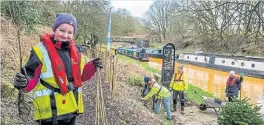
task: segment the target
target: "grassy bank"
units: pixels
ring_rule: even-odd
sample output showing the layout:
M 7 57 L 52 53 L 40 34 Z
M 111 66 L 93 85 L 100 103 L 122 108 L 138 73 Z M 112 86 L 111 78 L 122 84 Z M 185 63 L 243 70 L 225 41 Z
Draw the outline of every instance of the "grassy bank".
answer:
M 130 64 L 136 64 L 143 68 L 145 68 L 143 69 L 151 73 L 156 73 L 161 74 L 161 71 L 157 69 L 150 67 L 147 63 L 141 62 L 136 60 L 122 55 L 118 55 L 118 58 L 123 60 L 129 63 Z
M 202 96 L 213 97 L 213 95 L 207 92 L 206 92 L 199 88 L 193 85 L 189 84 L 189 89 L 187 91 L 187 99 L 196 103 L 199 104 L 203 102 L 203 100 L 199 95 L 195 94 L 195 91 L 201 95 Z M 149 72 L 150 73 L 156 73 L 161 74 L 161 71 L 157 69 L 150 67 L 147 63 L 141 62 L 136 60 L 122 55 L 118 55 L 118 59 L 122 59 L 120 60 L 125 61 L 131 64 L 136 64 L 141 67 L 145 70 Z M 142 78 L 141 78 L 142 80 L 144 79 Z

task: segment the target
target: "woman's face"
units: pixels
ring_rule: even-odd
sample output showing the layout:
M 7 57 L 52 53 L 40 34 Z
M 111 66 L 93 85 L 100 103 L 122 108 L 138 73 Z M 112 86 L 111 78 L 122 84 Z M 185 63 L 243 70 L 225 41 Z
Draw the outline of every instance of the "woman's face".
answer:
M 64 23 L 64 24 L 59 25 L 56 29 L 54 35 L 54 39 L 57 41 L 69 41 L 73 39 L 74 31 L 74 27 L 72 25 Z

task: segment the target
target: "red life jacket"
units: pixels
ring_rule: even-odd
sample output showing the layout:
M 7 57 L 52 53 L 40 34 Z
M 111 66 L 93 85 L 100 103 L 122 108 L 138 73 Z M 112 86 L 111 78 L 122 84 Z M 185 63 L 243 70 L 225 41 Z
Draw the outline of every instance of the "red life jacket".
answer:
M 229 86 L 234 86 L 235 83 L 237 78 L 236 79 L 235 75 L 231 82 L 231 84 L 229 84 L 230 82 L 230 78 L 231 80 L 230 76 L 227 80 L 226 85 Z
M 174 80 L 175 81 L 182 81 L 182 76 L 184 72 L 181 72 L 180 75 L 179 79 L 177 79 L 177 73 L 175 73 Z
M 49 54 L 49 58 L 50 58 L 54 77 L 61 91 L 61 94 L 65 95 L 69 91 L 66 84 L 67 83 L 66 79 L 67 77 L 65 72 L 65 68 L 63 63 L 60 57 L 57 52 L 54 44 L 51 40 L 51 35 L 49 34 L 45 34 L 40 40 L 44 45 Z M 71 60 L 72 62 L 72 74 L 74 81 L 74 86 L 75 88 L 83 86 L 82 85 L 81 81 L 80 66 L 80 60 L 81 56 L 77 49 L 76 48 L 74 43 L 71 39 L 69 47 Z

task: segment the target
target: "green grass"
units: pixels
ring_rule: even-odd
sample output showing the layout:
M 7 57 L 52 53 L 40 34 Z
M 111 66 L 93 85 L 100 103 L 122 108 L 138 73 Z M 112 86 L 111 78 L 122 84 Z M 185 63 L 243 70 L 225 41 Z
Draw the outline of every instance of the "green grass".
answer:
M 189 84 L 189 87 L 187 91 L 187 100 L 189 100 L 197 104 L 199 104 L 203 102 L 203 101 L 202 97 L 201 97 L 195 93 L 195 91 L 202 96 L 213 97 L 213 95 L 193 85 Z M 122 55 L 118 55 L 118 58 L 125 61 L 126 62 L 128 62 L 130 64 L 136 64 L 143 68 L 147 71 L 151 73 L 156 73 L 161 74 L 161 71 L 157 69 L 150 67 L 147 63 L 141 62 L 136 60 Z
M 189 87 L 187 91 L 187 100 L 189 100 L 195 102 L 196 104 L 200 104 L 204 102 L 203 101 L 202 97 L 200 97 L 202 96 L 210 97 L 214 97 L 213 94 L 211 94 L 193 85 L 189 84 Z M 197 95 L 195 92 L 195 91 L 198 93 Z M 198 95 L 201 95 L 201 96 L 200 96 Z
M 129 63 L 130 64 L 136 64 L 143 68 L 145 69 L 143 70 L 145 70 L 152 73 L 157 73 L 161 74 L 161 71 L 157 69 L 150 67 L 147 63 L 141 62 L 136 60 L 122 55 L 120 55 L 116 56 L 120 59 L 121 59 Z

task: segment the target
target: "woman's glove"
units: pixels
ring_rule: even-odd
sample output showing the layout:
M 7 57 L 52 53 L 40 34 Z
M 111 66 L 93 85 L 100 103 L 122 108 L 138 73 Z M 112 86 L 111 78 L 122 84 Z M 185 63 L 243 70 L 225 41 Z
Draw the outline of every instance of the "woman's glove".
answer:
M 103 64 L 100 58 L 97 58 L 93 60 L 93 62 L 95 66 L 101 68 L 99 69 L 103 68 Z
M 18 72 L 15 77 L 14 82 L 14 87 L 18 89 L 25 88 L 27 86 L 29 79 L 28 77 L 19 72 Z
M 240 77 L 243 77 L 244 75 L 244 73 L 242 71 L 240 74 Z

